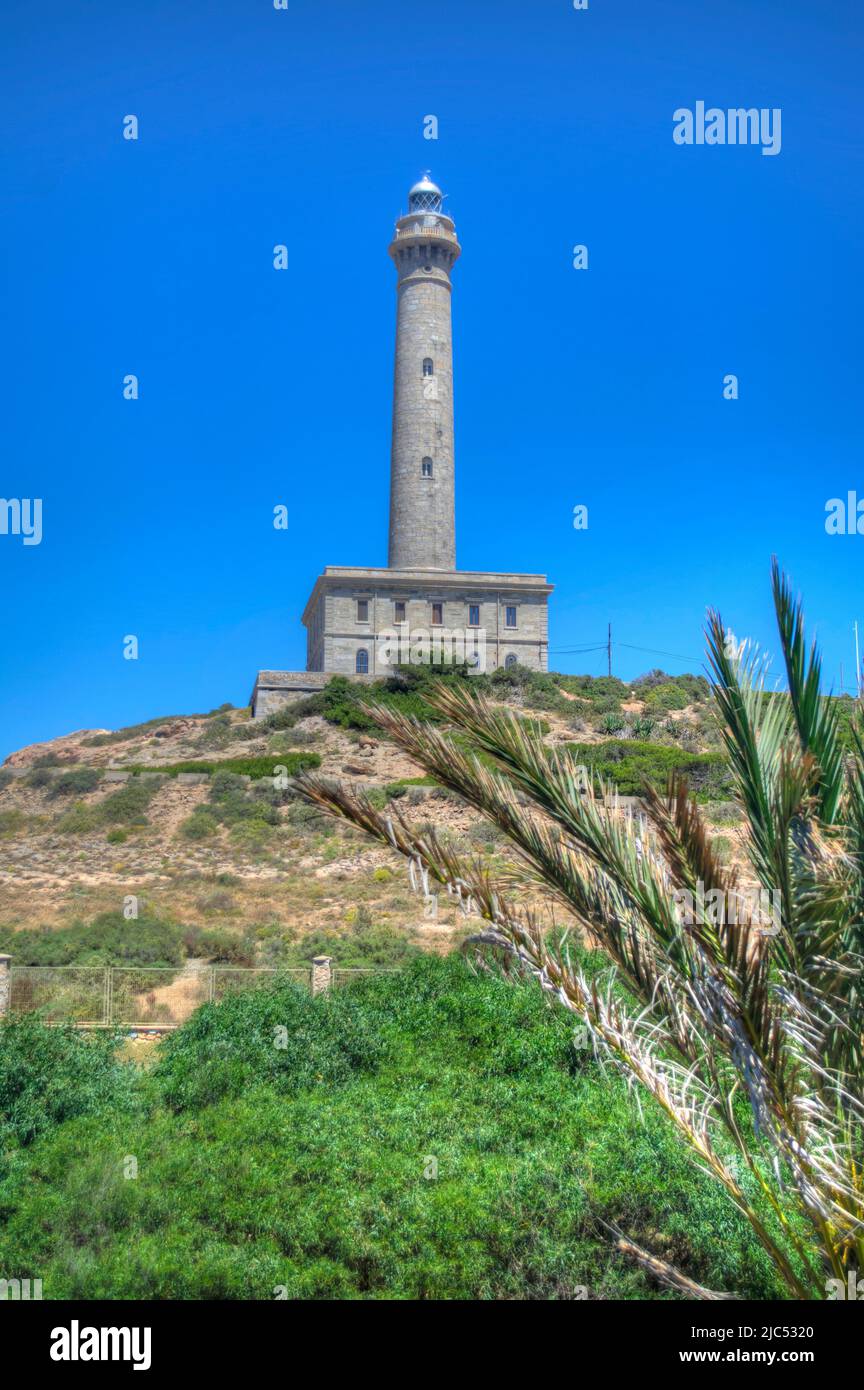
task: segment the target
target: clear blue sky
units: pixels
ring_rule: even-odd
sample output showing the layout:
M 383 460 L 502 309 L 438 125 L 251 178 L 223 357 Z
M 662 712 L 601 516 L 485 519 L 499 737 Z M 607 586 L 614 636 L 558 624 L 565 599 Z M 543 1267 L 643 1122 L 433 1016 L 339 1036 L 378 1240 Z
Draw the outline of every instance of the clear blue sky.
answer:
M 552 580 L 551 665 L 601 673 L 606 657 L 560 654 L 606 638 L 696 659 L 695 663 L 616 647 L 615 672 L 629 678 L 654 665 L 699 670 L 705 605 L 717 603 L 737 634 L 773 643 L 767 570 L 775 550 L 804 594 L 833 678 L 853 679 L 852 620 L 863 620 L 864 537 L 825 535 L 825 500 L 864 487 L 862 456 L 862 15 L 859 0 L 592 0 L 586 13 L 564 0 L 436 0 L 436 4 L 300 0 L 277 12 L 269 0 L 155 0 L 133 6 L 98 0 L 4 0 L 0 46 L 5 326 L 2 496 L 43 498 L 43 544 L 1 535 L 0 753 L 69 731 L 246 701 L 257 668 L 303 668 L 306 648 L 299 614 L 324 563 L 385 564 L 395 276 L 385 248 L 409 186 L 426 166 L 446 190 L 464 251 L 454 276 L 458 565 L 547 572 Z M 677 147 L 671 113 L 696 104 L 782 108 L 782 153 L 772 158 L 751 147 Z M 573 244 L 589 245 L 589 272 L 572 269 Z M 125 374 L 140 376 L 140 400 L 122 400 Z M 272 247 L 289 245 L 289 271 L 273 271 Z M 590 506 L 588 532 L 573 531 L 574 504 Z M 725 374 L 740 376 L 740 400 L 723 400 Z M 272 508 L 289 505 L 289 531 L 272 529 Z M 140 118 L 139 141 L 122 139 L 124 115 Z M 122 638 L 138 635 L 140 660 L 123 660 Z M 438 142 L 422 139 L 426 114 L 439 119 Z

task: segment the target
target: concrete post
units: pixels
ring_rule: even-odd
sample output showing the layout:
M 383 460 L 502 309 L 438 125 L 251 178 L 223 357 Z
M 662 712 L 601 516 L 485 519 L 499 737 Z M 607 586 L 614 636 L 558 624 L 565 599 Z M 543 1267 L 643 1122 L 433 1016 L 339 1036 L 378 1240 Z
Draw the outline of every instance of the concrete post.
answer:
M 11 995 L 11 975 L 10 971 L 11 961 L 11 956 L 7 954 L 0 954 L 0 1019 L 8 1015 Z
M 332 958 L 325 956 L 316 956 L 312 962 L 312 996 L 328 992 L 332 984 Z

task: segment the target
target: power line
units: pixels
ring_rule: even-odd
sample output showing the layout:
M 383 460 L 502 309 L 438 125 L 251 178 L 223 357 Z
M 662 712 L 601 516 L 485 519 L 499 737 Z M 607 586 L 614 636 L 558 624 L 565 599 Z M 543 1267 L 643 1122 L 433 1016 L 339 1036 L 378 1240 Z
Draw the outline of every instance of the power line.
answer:
M 659 649 L 654 649 L 621 642 L 614 642 L 614 646 L 656 655 L 661 655 L 689 662 L 701 662 L 705 658 L 673 653 Z M 608 651 L 610 644 L 608 637 L 607 640 L 596 644 L 579 646 L 569 648 L 549 649 L 549 655 L 565 655 L 582 654 L 597 651 Z
M 679 654 L 657 649 L 646 648 L 625 643 L 615 644 L 629 649 L 657 655 L 661 655 L 690 662 L 700 662 L 704 660 L 704 656 L 697 657 L 688 655 Z
M 597 651 L 607 651 L 607 645 L 605 642 L 596 646 L 580 648 L 556 649 L 550 649 L 549 655 L 566 655 L 585 654 Z

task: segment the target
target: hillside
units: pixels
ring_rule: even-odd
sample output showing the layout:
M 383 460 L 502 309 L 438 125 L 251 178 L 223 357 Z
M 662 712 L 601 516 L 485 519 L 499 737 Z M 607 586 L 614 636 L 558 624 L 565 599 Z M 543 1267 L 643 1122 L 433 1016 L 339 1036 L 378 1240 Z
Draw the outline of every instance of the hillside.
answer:
M 393 799 L 409 821 L 432 822 L 466 847 L 494 854 L 503 850 L 497 833 L 440 787 L 423 785 L 422 773 L 370 721 L 364 702 L 376 696 L 409 711 L 430 713 L 421 696 L 434 674 L 414 671 L 401 680 L 362 690 L 336 678 L 325 690 L 264 721 L 250 721 L 248 710 L 222 707 L 207 714 L 163 717 L 120 731 L 84 730 L 13 752 L 0 772 L 0 942 L 21 964 L 47 959 L 12 936 L 36 926 L 69 932 L 75 924 L 115 922 L 128 896 L 138 898 L 138 938 L 147 924 L 173 924 L 191 953 L 239 964 L 296 964 L 323 950 L 344 964 L 398 964 L 412 948 L 446 952 L 465 934 L 464 919 L 444 897 L 435 920 L 427 920 L 397 858 L 346 827 L 324 819 L 271 779 L 278 766 L 293 774 L 306 764 L 373 790 L 376 799 Z M 703 679 L 654 673 L 628 686 L 614 679 L 539 675 L 517 669 L 474 680 L 475 687 L 525 716 L 550 744 L 575 746 L 580 758 L 629 792 L 637 792 L 645 775 L 663 783 L 673 765 L 688 772 L 704 800 L 723 801 L 723 772 Z M 91 938 L 74 961 L 101 959 Z M 728 819 L 721 804 L 716 829 L 728 838 Z

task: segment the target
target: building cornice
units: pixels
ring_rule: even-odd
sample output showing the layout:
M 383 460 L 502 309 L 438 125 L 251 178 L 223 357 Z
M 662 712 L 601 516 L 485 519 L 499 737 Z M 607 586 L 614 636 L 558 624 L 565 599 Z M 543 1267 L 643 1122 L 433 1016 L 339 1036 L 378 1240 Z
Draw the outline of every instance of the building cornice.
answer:
M 359 588 L 400 590 L 422 588 L 427 594 L 440 593 L 443 597 L 448 591 L 485 590 L 493 589 L 508 593 L 527 592 L 538 597 L 548 596 L 555 589 L 544 574 L 421 569 L 407 569 L 335 566 L 326 566 L 316 581 L 303 613 L 302 622 L 306 626 L 313 610 L 322 594 L 328 590 L 346 584 Z

